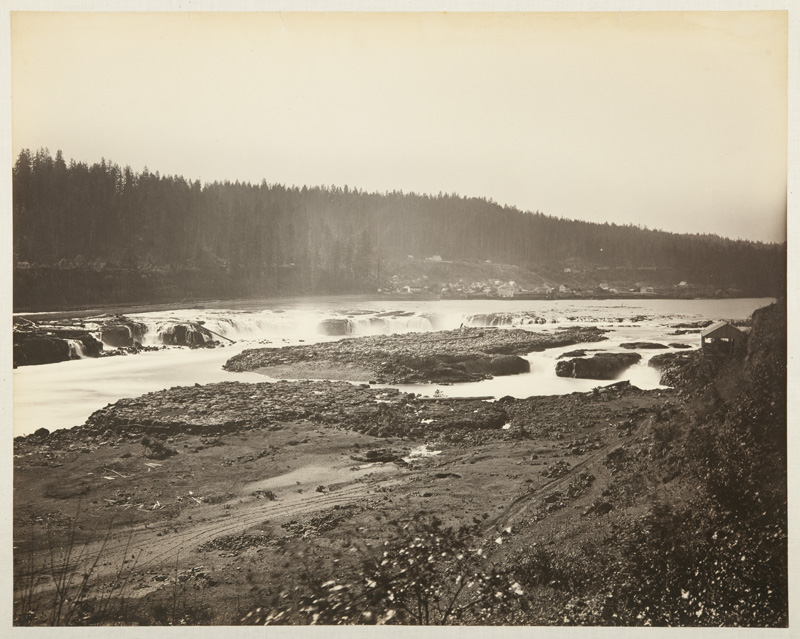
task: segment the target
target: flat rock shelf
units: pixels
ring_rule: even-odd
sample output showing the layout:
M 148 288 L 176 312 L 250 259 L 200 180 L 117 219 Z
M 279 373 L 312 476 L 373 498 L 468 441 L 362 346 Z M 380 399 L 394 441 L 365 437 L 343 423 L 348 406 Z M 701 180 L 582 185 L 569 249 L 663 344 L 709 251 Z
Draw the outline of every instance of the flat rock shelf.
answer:
M 518 329 L 503 330 L 483 328 L 465 328 L 447 331 L 352 338 L 327 343 L 247 350 L 229 360 L 223 367 L 230 371 L 253 371 L 290 377 L 292 367 L 302 368 L 302 373 L 293 377 L 330 377 L 338 367 L 346 367 L 360 374 L 351 380 L 390 384 L 474 382 L 494 376 L 523 373 L 529 370 L 528 363 L 519 356 L 531 352 L 606 339 L 604 330 L 594 327 L 573 327 L 552 333 L 534 332 Z

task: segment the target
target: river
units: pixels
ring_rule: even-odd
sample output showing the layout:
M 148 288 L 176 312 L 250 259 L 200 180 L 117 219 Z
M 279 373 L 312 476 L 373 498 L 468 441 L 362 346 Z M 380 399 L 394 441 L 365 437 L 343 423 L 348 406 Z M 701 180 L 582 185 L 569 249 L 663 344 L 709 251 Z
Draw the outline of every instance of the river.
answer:
M 348 297 L 339 299 L 269 302 L 241 302 L 226 308 L 196 308 L 134 314 L 127 316 L 148 325 L 145 343 L 160 344 L 159 331 L 175 321 L 203 321 L 207 328 L 236 342 L 213 349 L 194 349 L 171 347 L 135 355 L 101 358 L 88 358 L 46 365 L 21 367 L 13 371 L 14 417 L 14 436 L 29 434 L 42 427 L 52 430 L 81 425 L 92 412 L 116 400 L 181 385 L 203 384 L 227 380 L 266 381 L 270 379 L 254 373 L 229 373 L 220 368 L 227 359 L 246 348 L 269 347 L 342 339 L 342 335 L 326 335 L 332 325 L 351 336 L 452 329 L 464 326 L 490 326 L 552 332 L 564 326 L 591 325 L 609 330 L 608 340 L 584 346 L 619 352 L 621 343 L 635 341 L 685 344 L 697 349 L 700 342 L 698 333 L 674 335 L 674 324 L 711 320 L 739 320 L 748 318 L 754 310 L 771 303 L 774 299 L 677 300 L 655 299 L 617 300 L 536 300 L 402 301 L 372 300 Z M 586 391 L 606 382 L 556 377 L 554 365 L 559 354 L 578 348 L 573 346 L 529 354 L 531 373 L 466 384 L 400 386 L 404 390 L 430 395 L 465 396 L 481 395 L 526 397 Z M 619 376 L 644 389 L 658 388 L 659 374 L 646 364 L 651 356 L 662 351 L 641 350 L 642 361 Z

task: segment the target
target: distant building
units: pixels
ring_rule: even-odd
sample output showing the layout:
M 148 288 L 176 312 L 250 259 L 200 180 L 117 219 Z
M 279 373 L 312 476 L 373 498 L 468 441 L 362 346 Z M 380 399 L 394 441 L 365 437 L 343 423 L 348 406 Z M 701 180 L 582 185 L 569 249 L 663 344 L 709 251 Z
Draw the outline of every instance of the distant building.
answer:
M 507 298 L 513 298 L 515 294 L 516 290 L 516 286 L 514 282 L 507 283 L 497 287 L 497 292 L 500 297 Z
M 684 288 L 687 287 L 688 287 L 688 285 L 687 281 L 682 281 L 676 286 Z
M 570 291 L 570 289 L 563 284 L 561 284 L 558 289 L 560 293 L 569 293 Z
M 720 321 L 709 326 L 701 331 L 701 346 L 704 352 L 723 354 L 732 354 L 744 345 L 745 339 L 744 333 L 729 323 L 724 321 Z
M 441 262 L 443 261 L 441 256 L 439 255 L 434 255 L 425 259 L 427 260 L 425 261 L 432 262 Z
M 654 292 L 654 288 L 650 286 L 642 286 L 639 292 L 642 294 L 653 294 Z
M 420 287 L 404 286 L 402 292 L 408 294 L 416 294 L 421 292 L 422 290 Z

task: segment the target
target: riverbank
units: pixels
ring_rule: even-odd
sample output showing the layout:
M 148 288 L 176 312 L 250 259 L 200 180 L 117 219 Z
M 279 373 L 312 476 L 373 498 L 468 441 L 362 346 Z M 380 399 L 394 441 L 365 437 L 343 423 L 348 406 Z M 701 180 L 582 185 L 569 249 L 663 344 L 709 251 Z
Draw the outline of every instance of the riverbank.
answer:
M 308 571 L 355 570 L 364 553 L 392 534 L 394 524 L 434 512 L 451 524 L 482 520 L 487 534 L 499 525 L 525 531 L 530 514 L 548 506 L 548 522 L 539 528 L 556 535 L 566 514 L 589 509 L 614 480 L 603 463 L 615 451 L 643 445 L 653 416 L 670 404 L 671 392 L 643 392 L 622 384 L 599 393 L 495 402 L 427 398 L 339 382 L 285 382 L 274 384 L 221 384 L 173 389 L 114 404 L 94 414 L 86 426 L 14 440 L 16 611 L 25 599 L 33 623 L 43 623 L 53 612 L 53 573 L 63 569 L 76 586 L 85 570 L 89 577 L 86 601 L 64 604 L 75 615 L 65 622 L 110 623 L 116 618 L 128 623 L 233 623 L 273 588 L 300 585 Z M 53 555 L 49 539 L 68 540 Z M 109 596 L 104 609 L 95 598 L 102 592 Z M 577 495 L 569 485 L 592 485 Z M 552 494 L 558 498 L 546 504 L 541 499 Z
M 693 351 L 658 360 L 676 388 L 644 391 L 623 382 L 559 396 L 498 399 L 423 397 L 397 390 L 333 381 L 232 382 L 176 387 L 116 402 L 95 412 L 82 427 L 33 434 L 14 441 L 14 611 L 16 624 L 232 624 L 246 622 L 312 623 L 410 622 L 414 612 L 398 605 L 422 576 L 437 585 L 435 592 L 462 607 L 461 624 L 786 626 L 787 618 L 785 307 L 775 305 L 756 312 L 745 359 L 717 360 Z M 478 585 L 466 593 L 453 576 L 467 570 Z M 506 330 L 476 329 L 490 342 Z
M 99 315 L 112 315 L 150 313 L 188 309 L 202 310 L 215 309 L 257 310 L 298 305 L 327 304 L 343 305 L 369 303 L 426 301 L 430 303 L 460 301 L 477 301 L 510 306 L 515 303 L 530 301 L 542 302 L 595 301 L 618 302 L 622 304 L 658 300 L 734 300 L 739 298 L 729 295 L 693 295 L 689 297 L 681 294 L 669 295 L 642 294 L 590 295 L 563 294 L 544 296 L 493 297 L 484 295 L 439 298 L 435 299 L 425 296 L 421 298 L 412 294 L 385 295 L 375 293 L 371 294 L 336 295 L 278 296 L 245 298 L 208 298 L 184 299 L 179 302 L 98 304 L 39 310 L 14 310 L 12 315 L 37 321 L 50 321 L 89 318 Z

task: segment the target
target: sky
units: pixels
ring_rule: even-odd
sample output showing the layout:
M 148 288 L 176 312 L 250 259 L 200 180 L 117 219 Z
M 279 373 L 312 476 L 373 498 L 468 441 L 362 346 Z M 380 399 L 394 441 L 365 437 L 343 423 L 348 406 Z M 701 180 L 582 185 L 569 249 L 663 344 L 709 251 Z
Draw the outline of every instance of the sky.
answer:
M 46 147 L 71 159 L 93 163 L 102 157 L 122 165 L 209 182 L 219 180 L 355 187 L 369 191 L 395 190 L 475 196 L 553 216 L 771 242 L 786 240 L 788 19 L 783 11 L 725 12 L 503 13 L 100 13 L 16 12 L 11 15 L 12 152 Z

